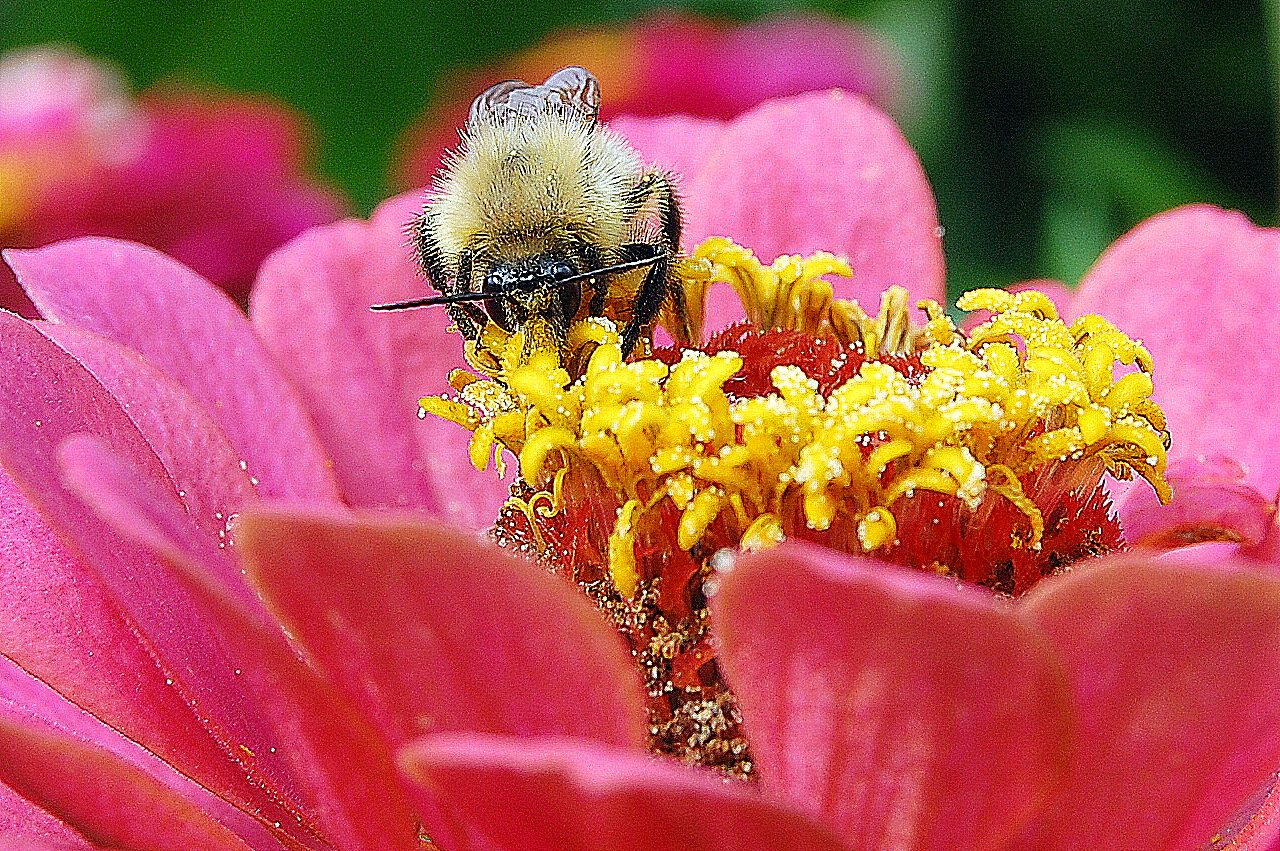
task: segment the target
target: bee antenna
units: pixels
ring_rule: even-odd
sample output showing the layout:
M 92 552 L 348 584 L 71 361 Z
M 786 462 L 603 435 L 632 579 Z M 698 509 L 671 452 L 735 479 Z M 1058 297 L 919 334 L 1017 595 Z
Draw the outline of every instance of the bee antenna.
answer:
M 383 311 L 399 310 L 426 306 L 456 304 L 502 297 L 503 294 L 464 292 L 441 296 L 424 298 L 400 302 L 374 305 L 371 306 L 370 310 Z
M 407 309 L 426 306 L 445 305 L 496 299 L 513 298 L 515 294 L 508 292 L 462 292 L 447 295 L 423 298 L 400 302 L 374 305 L 369 309 L 377 311 L 387 311 Z M 665 255 L 655 254 L 654 256 L 630 260 L 590 270 L 563 278 L 553 279 L 555 284 L 575 283 L 602 275 L 611 274 L 651 265 L 659 261 Z
M 591 270 L 564 278 L 555 279 L 555 284 L 573 283 L 606 274 L 610 274 L 651 265 L 663 258 L 664 254 L 655 254 L 654 256 L 625 261 Z

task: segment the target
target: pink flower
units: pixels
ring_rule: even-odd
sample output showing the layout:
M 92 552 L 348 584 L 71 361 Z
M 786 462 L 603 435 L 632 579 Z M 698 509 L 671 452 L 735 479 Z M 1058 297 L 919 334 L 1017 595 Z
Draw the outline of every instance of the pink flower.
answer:
M 886 109 L 901 100 L 901 75 L 894 52 L 869 29 L 815 14 L 777 14 L 749 24 L 735 24 L 681 12 L 658 12 L 628 24 L 585 30 L 579 27 L 549 36 L 533 48 L 498 65 L 450 81 L 444 102 L 429 109 L 406 134 L 400 145 L 403 153 L 395 171 L 395 184 L 408 188 L 428 185 L 445 151 L 457 144 L 456 128 L 464 122 L 474 93 L 501 79 L 542 80 L 565 65 L 587 65 L 599 79 L 604 93 L 601 118 L 607 122 L 616 116 L 686 115 L 697 118 L 730 119 L 765 100 L 836 87 L 865 96 Z
M 127 238 L 157 247 L 192 266 L 236 298 L 244 299 L 259 263 L 267 253 L 305 229 L 340 217 L 345 206 L 334 191 L 306 172 L 311 131 L 300 118 L 281 105 L 263 99 L 159 86 L 134 102 L 114 69 L 65 49 L 37 48 L 9 53 L 0 60 L 0 182 L 7 190 L 0 212 L 0 244 L 32 246 L 86 234 Z M 0 277 L 0 305 L 29 312 L 30 306 L 6 271 Z
M 1264 848 L 1276 830 L 1271 782 L 1280 762 L 1280 578 L 1224 556 L 1183 562 L 1122 554 L 1043 581 L 1014 604 L 959 583 L 796 544 L 739 559 L 712 598 L 720 661 L 738 699 L 760 779 L 754 786 L 648 756 L 642 688 L 618 637 L 579 593 L 556 577 L 478 540 L 506 488 L 469 467 L 460 428 L 414 417 L 415 401 L 462 363 L 440 313 L 372 314 L 367 306 L 422 293 L 402 231 L 422 198 L 389 201 L 367 222 L 345 221 L 309 231 L 264 262 L 251 303 L 252 324 L 205 279 L 151 249 L 109 239 L 81 239 L 7 256 L 47 322 L 0 315 L 0 548 L 8 607 L 0 633 L 0 848 L 414 849 L 426 835 L 444 849 L 754 848 L 1196 849 L 1222 828 L 1236 848 Z M 820 246 L 849 255 L 857 272 L 840 294 L 869 300 L 889 283 L 907 284 L 918 297 L 941 295 L 942 265 L 936 214 L 919 166 L 890 121 L 856 97 L 820 94 L 769 102 L 730 122 L 632 121 L 626 130 L 650 157 L 679 165 L 686 178 L 690 243 L 723 229 L 766 257 Z M 1252 282 L 1238 273 L 1220 284 L 1242 290 Z M 1232 248 L 1262 263 L 1255 244 Z

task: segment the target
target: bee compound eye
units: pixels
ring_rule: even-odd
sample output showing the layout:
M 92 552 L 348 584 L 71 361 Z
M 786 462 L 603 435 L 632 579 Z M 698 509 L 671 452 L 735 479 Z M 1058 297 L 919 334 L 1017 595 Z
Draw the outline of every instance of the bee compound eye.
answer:
M 581 288 L 578 281 L 558 284 L 559 299 L 563 317 L 570 322 L 577 315 L 581 302 Z
M 497 269 L 488 273 L 482 281 L 481 292 L 487 294 L 494 294 L 495 297 L 483 300 L 482 304 L 485 311 L 495 324 L 509 333 L 513 333 L 516 325 L 510 311 L 510 299 L 504 296 L 511 290 L 510 274 L 507 270 Z
M 512 319 L 507 308 L 507 299 L 501 298 L 493 298 L 482 301 L 486 312 L 495 324 L 508 333 L 515 333 L 515 324 Z

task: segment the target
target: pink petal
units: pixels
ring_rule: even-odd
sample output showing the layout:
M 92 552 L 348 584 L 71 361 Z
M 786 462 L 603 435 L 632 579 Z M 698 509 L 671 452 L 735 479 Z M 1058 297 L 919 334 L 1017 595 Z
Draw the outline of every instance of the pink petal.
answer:
M 117 69 L 64 46 L 47 45 L 9 50 L 0 55 L 0 161 L 4 161 L 6 174 L 19 178 L 5 181 L 5 224 L 0 230 L 0 245 L 27 246 L 38 244 L 31 230 L 39 228 L 42 209 L 50 195 L 76 193 L 103 173 L 134 154 L 146 130 L 146 117 L 131 100 L 127 84 Z M 29 317 L 39 316 L 10 270 L 0 262 L 0 306 Z
M 940 231 L 933 196 L 918 159 L 892 120 L 858 96 L 837 90 L 768 101 L 738 117 L 727 126 L 696 172 L 688 174 L 684 186 L 686 202 L 685 245 L 694 246 L 710 235 L 727 236 L 752 249 L 766 263 L 778 255 L 823 250 L 847 257 L 854 270 L 853 280 L 833 278 L 837 296 L 857 299 L 870 313 L 878 309 L 881 292 L 894 283 L 908 288 L 913 299 L 944 297 L 944 267 Z M 743 314 L 722 304 L 710 312 L 706 327 L 711 332 Z
M 173 86 L 151 88 L 130 111 L 136 125 L 131 135 L 113 143 L 124 150 L 110 151 L 86 173 L 48 185 L 23 234 L 32 246 L 87 235 L 119 237 L 150 245 L 191 267 L 241 301 L 264 255 L 307 228 L 343 216 L 345 204 L 329 189 L 302 172 L 311 129 L 298 114 L 262 98 L 232 96 L 207 90 L 189 92 Z
M 1262 542 L 1273 522 L 1271 502 L 1246 481 L 1244 470 L 1231 458 L 1178 459 L 1169 465 L 1165 475 L 1173 490 L 1173 497 L 1169 505 L 1162 505 L 1150 487 L 1127 488 L 1115 502 L 1116 511 L 1125 532 L 1125 540 L 1131 544 L 1161 547 L 1176 547 L 1207 540 L 1227 540 L 1249 545 Z
M 1039 583 L 1018 605 L 1020 615 L 1048 636 L 1062 656 L 1084 717 L 1084 729 L 1069 777 L 1048 812 L 1036 847 L 1048 849 L 1107 848 L 1113 851 L 1199 848 L 1272 775 L 1280 761 L 1280 655 L 1280 580 L 1253 570 L 1147 561 L 1121 556 Z
M 95 435 L 82 433 L 70 436 L 59 444 L 54 454 L 65 485 L 99 518 L 106 521 L 118 533 L 151 549 L 170 549 L 198 560 L 205 575 L 246 608 L 261 612 L 263 608 L 259 597 L 248 584 L 238 563 L 225 551 L 227 534 L 232 530 L 236 516 L 228 517 L 216 536 L 197 526 L 170 493 L 160 491 L 131 465 L 125 462 Z M 145 604 L 146 589 L 130 590 L 130 596 L 140 596 L 139 602 Z
M 372 516 L 353 521 L 257 512 L 246 514 L 237 538 L 257 583 L 292 635 L 394 743 L 442 729 L 530 735 L 561 734 L 580 736 L 620 747 L 643 748 L 646 741 L 645 714 L 638 679 L 619 638 L 585 597 L 540 567 L 515 558 L 469 534 L 433 523 L 400 521 Z
M 314 816 L 331 847 L 352 851 L 420 851 L 417 820 L 395 771 L 387 745 L 333 688 L 298 660 L 277 634 L 263 630 L 222 599 L 218 616 L 237 655 L 247 660 L 242 673 L 265 704 L 263 710 L 285 743 L 282 749 L 301 775 L 301 785 L 318 804 Z M 199 582 L 194 564 L 178 565 L 188 583 Z
M 166 680 L 128 622 L 120 616 L 99 580 L 61 542 L 4 472 L 0 471 L 0 593 L 5 601 L 5 616 L 0 619 L 0 652 L 84 708 L 200 778 L 220 777 L 224 784 L 232 783 L 237 773 Z
M 49 169 L 56 173 L 76 167 L 86 168 L 100 159 L 114 160 L 127 155 L 140 130 L 141 120 L 128 95 L 126 83 L 114 66 L 96 62 L 76 50 L 61 46 L 40 46 L 7 51 L 0 58 L 0 146 L 9 157 L 24 154 L 32 159 L 31 166 Z M 33 156 L 35 150 L 46 155 L 49 159 Z
M 67 695 L 132 735 L 147 734 L 155 738 L 140 738 L 181 769 L 242 806 L 273 811 L 278 803 L 258 787 L 287 791 L 292 783 L 271 772 L 278 759 L 264 755 L 249 769 L 228 767 L 226 757 L 244 763 L 244 747 L 268 755 L 274 741 L 262 728 L 255 707 L 211 633 L 211 627 L 186 594 L 166 577 L 150 554 L 122 539 L 90 511 L 64 483 L 57 461 L 59 445 L 72 434 L 91 433 L 116 456 L 129 459 L 132 478 L 146 487 L 152 510 L 171 512 L 192 529 L 162 465 L 112 397 L 68 354 L 23 320 L 0 312 L 0 463 L 52 532 L 72 547 L 76 558 L 56 560 L 50 567 L 65 567 L 64 577 L 34 570 L 29 557 L 48 547 L 49 533 L 34 524 L 16 497 L 9 503 L 39 548 L 32 554 L 18 538 L 13 575 L 39 618 L 70 634 L 76 656 L 55 663 Z M 44 612 L 65 607 L 97 616 L 97 622 L 69 624 Z M 137 671 L 120 672 L 103 656 L 118 652 L 122 643 L 129 663 L 141 656 Z M 8 651 L 38 670 L 47 664 L 41 654 L 20 645 Z M 86 597 L 85 601 L 49 595 L 50 580 L 55 578 Z M 31 640 L 39 648 L 48 640 L 32 632 L 13 635 L 13 641 Z M 246 789 L 245 770 L 260 782 Z M 175 695 L 191 710 L 176 706 Z M 147 687 L 133 693 L 138 680 Z
M 632 752 L 620 752 L 576 740 L 547 738 L 531 739 L 442 734 L 424 738 L 401 753 L 405 772 L 435 792 L 455 819 L 467 827 L 475 843 L 505 851 L 712 851 L 840 851 L 843 847 L 829 833 L 798 814 L 758 796 L 750 786 Z
M 815 14 L 778 14 L 747 24 L 661 9 L 627 24 L 589 28 L 574 23 L 500 65 L 449 78 L 442 86 L 450 100 L 433 103 L 400 140 L 395 185 L 426 186 L 439 167 L 445 150 L 457 147 L 457 130 L 466 120 L 471 99 L 495 81 L 511 78 L 539 82 L 568 63 L 584 65 L 598 78 L 603 95 L 599 118 L 615 127 L 618 116 L 667 116 L 673 119 L 731 118 L 767 99 L 838 87 L 865 95 L 882 106 L 896 97 L 901 73 L 893 51 L 871 31 L 850 23 Z
M 640 56 L 649 66 L 653 87 L 684 88 L 686 99 L 703 98 L 722 105 L 726 115 L 733 116 L 767 99 L 836 87 L 859 93 L 883 106 L 893 98 L 900 74 L 893 51 L 868 30 L 835 19 L 812 14 L 788 14 L 784 12 L 746 25 L 721 29 L 694 59 L 672 47 L 689 24 L 679 18 L 654 21 L 641 30 Z M 671 104 L 665 111 L 683 111 L 684 104 Z
M 0 851 L 94 851 L 94 847 L 80 834 L 60 819 L 0 782 Z
M 228 518 L 256 496 L 249 476 L 240 466 L 240 458 L 216 423 L 189 393 L 131 350 L 79 327 L 39 323 L 39 330 L 71 354 L 112 394 L 142 433 L 163 464 L 188 514 L 212 535 L 225 534 Z
M 1277 784 L 1277 777 L 1273 776 L 1259 793 L 1249 800 L 1242 809 L 1229 822 L 1216 832 L 1213 848 L 1223 848 L 1229 851 L 1272 851 L 1280 841 L 1280 788 Z
M 24 728 L 66 736 L 97 751 L 108 752 L 114 758 L 147 775 L 151 780 L 183 796 L 233 830 L 253 847 L 262 849 L 301 848 L 284 834 L 271 835 L 263 824 L 253 821 L 278 818 L 284 813 L 259 803 L 250 814 L 233 808 L 232 804 L 181 774 L 154 754 L 65 699 L 15 664 L 0 655 L 0 718 Z M 12 816 L 22 825 L 37 827 L 48 823 L 36 813 L 28 813 L 26 817 Z M 4 816 L 0 813 L 0 835 L 11 835 Z
M 638 117 L 623 115 L 609 121 L 609 129 L 621 134 L 642 156 L 648 165 L 675 173 L 677 192 L 682 192 L 717 143 L 728 122 L 719 119 L 694 117 L 687 115 L 672 115 L 656 117 Z M 697 245 L 686 238 L 682 244 L 687 252 Z
M 163 586 L 190 596 L 191 608 L 203 612 L 216 632 L 205 644 L 211 666 L 225 658 L 236 660 L 231 676 L 212 675 L 206 690 L 245 688 L 259 703 L 246 710 L 245 726 L 269 724 L 280 745 L 245 746 L 251 758 L 244 767 L 270 788 L 277 772 L 293 775 L 286 789 L 317 805 L 304 815 L 305 823 L 319 821 L 327 837 L 337 848 L 406 851 L 416 847 L 416 832 L 386 745 L 330 685 L 299 659 L 276 625 L 261 610 L 238 601 L 233 586 L 220 576 L 222 568 L 211 569 L 207 547 L 202 546 L 155 506 L 164 500 L 141 478 L 127 475 L 127 468 L 94 440 L 68 441 L 61 454 L 70 479 L 123 535 L 148 549 L 155 557 Z
M 226 756 L 183 703 L 168 674 L 156 667 L 154 647 L 140 641 L 135 624 L 122 617 L 96 569 L 106 565 L 137 567 L 136 553 L 102 528 L 64 486 L 55 463 L 56 447 L 65 435 L 83 430 L 96 433 L 148 475 L 159 490 L 171 487 L 158 460 L 110 395 L 74 359 L 25 322 L 9 314 L 0 314 L 0 461 L 5 471 L 0 477 L 0 544 L 3 548 L 3 571 L 0 575 L 8 610 L 0 622 L 0 650 L 67 696 L 194 775 L 234 797 L 248 795 L 239 772 L 227 764 Z
M 0 851 L 98 851 L 98 847 L 89 844 L 84 838 L 70 839 L 41 837 L 37 839 L 30 838 L 24 834 L 13 836 L 0 833 Z
M 230 802 L 264 820 L 280 821 L 286 814 L 256 785 L 250 785 L 242 768 L 234 763 L 181 698 L 172 681 L 156 666 L 150 650 L 139 642 L 136 629 L 121 617 L 98 580 L 64 549 L 4 473 L 0 471 L 0 548 L 4 554 L 0 571 L 0 592 L 6 601 L 6 614 L 0 623 L 0 703 L 13 702 L 39 717 L 70 729 L 66 706 L 102 730 L 96 739 L 82 725 L 74 727 L 76 734 L 109 746 L 141 750 L 133 741 L 145 743 L 151 763 L 162 757 Z M 37 682 L 42 694 L 13 688 L 20 679 Z M 0 815 L 0 836 L 5 833 Z
M 0 717 L 0 776 L 23 795 L 62 818 L 97 845 L 109 848 L 126 848 L 141 851 L 188 851 L 192 849 L 249 849 L 233 833 L 170 788 L 104 750 L 55 733 Z
M 1161 214 L 1135 227 L 1107 250 L 1080 283 L 1071 313 L 1100 313 L 1131 336 L 1141 338 L 1155 359 L 1155 398 L 1167 413 L 1173 438 L 1171 459 L 1201 455 L 1233 457 L 1245 466 L 1249 481 L 1265 496 L 1273 496 L 1280 485 L 1280 457 L 1274 424 L 1280 417 L 1280 230 L 1254 227 L 1242 214 L 1194 204 Z
M 0 851 L 83 851 L 97 851 L 96 846 L 89 845 L 85 840 L 51 840 L 45 839 L 33 840 L 22 837 L 13 838 L 0 834 Z
M 45 318 L 94 331 L 138 352 L 153 365 L 184 386 L 220 424 L 246 464 L 247 472 L 261 481 L 260 492 L 269 497 L 312 503 L 332 503 L 337 497 L 328 462 L 302 404 L 234 304 L 200 276 L 170 258 L 144 246 L 110 239 L 80 238 L 29 251 L 9 250 L 5 256 Z
M 355 506 L 421 508 L 473 529 L 491 526 L 508 488 L 493 472 L 479 473 L 471 467 L 467 450 L 470 432 L 436 417 L 418 418 L 418 398 L 453 391 L 446 381 L 450 370 L 464 366 L 461 336 L 445 331 L 452 320 L 442 307 L 382 314 L 369 310 L 371 305 L 410 299 L 431 292 L 424 275 L 418 270 L 408 235 L 409 224 L 422 211 L 423 196 L 410 194 L 384 204 L 368 223 L 350 220 L 309 231 L 266 259 L 252 294 L 253 325 L 303 394 L 334 463 L 334 472 L 348 501 Z
M 1075 730 L 1065 683 L 1036 637 L 989 595 L 956 582 L 792 544 L 763 554 L 741 558 L 712 601 L 722 645 L 721 663 L 738 699 L 764 789 L 833 824 L 849 848 L 1000 849 L 1037 811 L 1063 772 Z
M 13 838 L 0 834 L 0 851 L 83 851 L 98 851 L 97 846 L 89 845 L 84 839 L 76 840 L 46 839 L 32 840 L 22 837 Z

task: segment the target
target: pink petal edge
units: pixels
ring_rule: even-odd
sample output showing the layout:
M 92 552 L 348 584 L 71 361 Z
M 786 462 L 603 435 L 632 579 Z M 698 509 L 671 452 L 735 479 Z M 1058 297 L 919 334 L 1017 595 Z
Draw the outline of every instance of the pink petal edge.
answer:
M 1280 487 L 1280 454 L 1272 426 L 1280 417 L 1280 229 L 1254 227 L 1241 213 L 1195 204 L 1162 213 L 1138 225 L 1109 248 L 1083 278 L 1070 309 L 1070 314 L 1100 313 L 1127 334 L 1142 339 L 1155 361 L 1153 398 L 1165 409 L 1173 437 L 1170 460 L 1207 455 L 1232 457 L 1245 467 L 1249 482 L 1269 499 Z
M 475 734 L 437 734 L 417 741 L 400 752 L 403 770 L 442 801 L 451 817 L 466 827 L 469 839 L 482 847 L 510 851 L 678 851 L 701 849 L 720 851 L 843 851 L 845 847 L 823 828 L 759 795 L 749 785 L 633 752 L 622 752 L 574 739 L 482 736 Z
M 693 117 L 688 115 L 668 115 L 657 117 L 643 117 L 623 115 L 609 121 L 609 129 L 624 137 L 641 155 L 645 162 L 674 176 L 677 192 L 682 193 L 718 140 L 728 122 L 718 119 Z M 695 246 L 686 239 L 683 247 L 688 250 Z
M 166 675 L 166 683 L 198 713 L 199 723 L 234 762 L 251 791 L 247 794 L 224 783 L 209 787 L 264 823 L 286 824 L 286 834 L 309 804 L 297 796 L 297 778 L 284 753 L 279 736 L 265 721 L 259 699 L 244 681 L 242 660 L 229 643 L 215 613 L 173 578 L 160 554 L 169 559 L 196 552 L 205 581 L 220 584 L 231 597 L 265 621 L 265 613 L 237 567 L 219 547 L 216 538 L 198 529 L 171 494 L 163 494 L 92 435 L 73 435 L 59 446 L 55 455 L 67 487 L 85 500 L 84 526 L 112 528 L 111 537 L 99 534 L 103 541 L 113 540 L 118 551 L 132 553 L 131 559 L 103 557 L 100 549 L 92 562 L 114 600 L 146 642 Z
M 35 327 L 76 358 L 109 391 L 141 432 L 166 469 L 188 514 L 210 535 L 225 536 L 228 522 L 242 507 L 257 498 L 251 478 L 240 465 L 240 459 L 223 432 L 203 408 L 188 392 L 128 348 L 78 327 L 39 322 Z
M 269 256 L 262 266 L 252 296 L 250 313 L 255 328 L 303 395 L 333 462 L 335 474 L 349 503 L 356 507 L 419 508 L 478 531 L 492 524 L 495 509 L 506 497 L 508 484 L 492 472 L 477 472 L 468 461 L 469 431 L 436 417 L 419 417 L 418 398 L 453 391 L 446 379 L 451 370 L 464 366 L 461 336 L 447 331 L 452 319 L 441 307 L 389 313 L 372 312 L 371 305 L 410 299 L 430 292 L 430 285 L 418 269 L 408 229 L 423 208 L 423 195 L 413 193 L 385 202 L 368 222 L 350 220 L 310 230 Z
M 0 782 L 0 851 L 98 851 L 81 834 L 65 822 L 4 784 Z
M 1113 501 L 1128 544 L 1165 548 L 1176 547 L 1207 540 L 1224 540 L 1251 546 L 1264 542 L 1274 521 L 1272 504 L 1248 482 L 1244 469 L 1232 459 L 1223 457 L 1178 459 L 1168 465 L 1165 476 L 1174 493 L 1170 504 L 1162 505 L 1154 491 L 1146 487 L 1124 488 Z
M 1226 562 L 1199 565 L 1122 554 L 1041 582 L 1018 602 L 1018 614 L 1048 637 L 1063 659 L 1085 723 L 1070 775 L 1039 829 L 1038 849 L 1106 847 L 1115 851 L 1153 851 L 1200 848 L 1271 777 L 1280 761 L 1280 655 L 1280 577 Z
M 620 639 L 586 598 L 559 578 L 465 532 L 425 520 L 400 520 L 380 515 L 341 519 L 257 510 L 244 517 L 237 538 L 252 576 L 291 634 L 394 744 L 431 732 L 456 730 L 524 735 L 574 735 L 622 748 L 644 749 L 647 739 L 641 685 Z
M 98 445 L 82 441 L 69 443 L 62 454 L 73 479 L 123 536 L 150 551 L 164 574 L 163 584 L 188 594 L 218 634 L 205 645 L 236 661 L 232 682 L 256 697 L 258 706 L 247 710 L 246 723 L 267 724 L 280 744 L 248 749 L 245 770 L 255 774 L 270 766 L 285 775 L 265 777 L 265 788 L 297 795 L 293 817 L 297 823 L 284 823 L 282 830 L 310 833 L 317 822 L 332 845 L 357 851 L 409 851 L 417 847 L 414 820 L 393 767 L 387 744 L 335 689 L 299 658 L 277 625 L 258 607 L 245 606 L 208 565 L 207 545 L 193 539 L 152 508 L 157 496 Z M 206 684 L 212 690 L 232 685 L 225 676 Z
M 97 519 L 66 485 L 56 461 L 58 446 L 70 434 L 91 433 L 132 465 L 136 479 L 149 482 L 158 503 L 178 505 L 173 485 L 153 451 L 115 401 L 77 361 L 23 319 L 0 312 L 0 444 L 7 544 L 12 547 L 3 577 L 13 611 L 6 621 L 4 652 L 72 700 L 150 748 L 192 777 L 245 806 L 266 806 L 227 757 L 237 753 L 229 741 L 255 741 L 240 722 L 241 709 L 230 702 L 210 703 L 193 712 L 192 694 L 207 682 L 201 675 L 212 664 L 200 643 L 206 628 L 168 583 L 151 581 L 155 563 Z
M 712 603 L 725 676 L 734 689 L 751 741 L 762 789 L 831 824 L 850 849 L 1002 849 L 1041 810 L 1065 772 L 1077 725 L 1065 680 L 1041 639 L 989 594 L 957 582 L 805 545 L 789 544 L 761 554 L 742 556 L 724 580 Z
M 203 404 L 242 455 L 248 474 L 261 481 L 260 492 L 269 497 L 315 504 L 333 504 L 338 497 L 327 460 L 302 403 L 253 333 L 243 314 L 220 290 L 182 264 L 148 247 L 120 240 L 89 237 L 65 241 L 34 250 L 7 250 L 4 256 L 45 318 L 91 330 L 131 348 L 184 387 Z
M 875 313 L 884 290 L 894 284 L 908 288 L 912 300 L 944 298 L 944 265 L 940 229 L 932 192 L 916 155 L 891 119 L 859 96 L 834 89 L 767 101 L 731 121 L 684 184 L 686 199 L 685 243 L 692 248 L 709 236 L 727 236 L 753 250 L 766 264 L 778 255 L 827 251 L 847 258 L 855 272 L 852 279 L 832 277 L 836 297 L 857 299 L 867 311 Z M 743 315 L 733 299 L 708 299 L 707 336 Z
M 104 750 L 63 735 L 0 717 L 0 776 L 24 795 L 63 818 L 96 844 L 108 848 L 128 848 L 137 851 L 186 851 L 193 848 L 249 851 L 249 846 L 193 803 L 170 788 Z
M 65 698 L 4 656 L 0 656 L 0 717 L 22 728 L 52 733 L 104 752 L 146 774 L 155 781 L 190 799 L 224 824 L 232 828 L 255 848 L 265 851 L 278 851 L 280 843 L 266 836 L 266 832 L 230 804 L 181 774 L 154 754 Z M 19 802 L 5 800 L 9 794 L 0 783 L 0 836 L 7 838 L 28 835 L 69 835 L 68 830 L 56 827 L 61 822 L 51 814 L 31 811 L 33 804 L 23 807 Z

